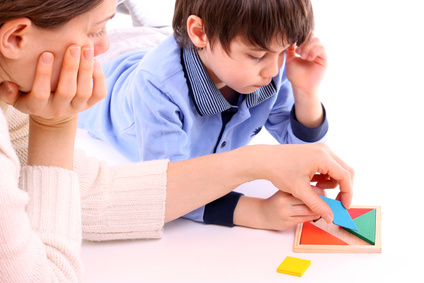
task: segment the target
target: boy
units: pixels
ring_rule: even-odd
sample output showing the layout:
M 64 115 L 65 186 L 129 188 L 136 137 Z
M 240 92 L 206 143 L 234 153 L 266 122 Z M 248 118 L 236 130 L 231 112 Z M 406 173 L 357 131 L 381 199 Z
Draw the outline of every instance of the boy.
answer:
M 174 161 L 230 150 L 246 145 L 264 126 L 281 143 L 302 143 L 323 141 L 327 132 L 328 126 L 324 110 L 319 100 L 317 90 L 326 69 L 326 56 L 323 46 L 311 34 L 313 27 L 313 14 L 310 0 L 231 0 L 177 0 L 173 22 L 174 34 L 148 54 L 142 51 L 130 52 L 108 63 L 104 69 L 108 82 L 108 97 L 101 103 L 81 115 L 81 127 L 90 130 L 91 134 L 110 143 L 133 161 L 168 158 Z M 192 220 L 234 226 L 237 210 L 246 211 L 255 201 L 234 192 L 187 215 Z M 259 228 L 257 223 L 242 221 L 243 225 Z M 270 198 L 283 198 L 278 194 Z

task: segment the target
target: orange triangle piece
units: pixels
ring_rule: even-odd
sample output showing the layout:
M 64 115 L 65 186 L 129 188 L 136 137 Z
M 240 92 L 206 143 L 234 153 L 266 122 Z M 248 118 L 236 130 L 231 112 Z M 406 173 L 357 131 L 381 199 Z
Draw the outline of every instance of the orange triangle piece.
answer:
M 311 245 L 347 245 L 349 244 L 332 235 L 318 227 L 308 222 L 304 222 L 306 223 L 303 223 L 302 236 L 301 234 L 300 244 Z
M 348 209 L 348 213 L 349 213 L 352 219 L 354 219 L 373 210 L 373 208 L 350 208 L 352 209 Z

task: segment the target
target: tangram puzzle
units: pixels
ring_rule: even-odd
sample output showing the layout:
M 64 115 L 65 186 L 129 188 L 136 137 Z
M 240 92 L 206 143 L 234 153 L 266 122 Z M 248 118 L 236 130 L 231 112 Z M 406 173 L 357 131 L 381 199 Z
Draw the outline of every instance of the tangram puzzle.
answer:
M 296 231 L 293 252 L 331 252 L 354 253 L 381 253 L 381 208 L 378 206 L 369 207 L 359 206 L 352 206 L 348 212 L 358 230 L 348 229 L 332 223 L 327 224 L 322 218 L 315 222 L 306 222 L 298 225 Z

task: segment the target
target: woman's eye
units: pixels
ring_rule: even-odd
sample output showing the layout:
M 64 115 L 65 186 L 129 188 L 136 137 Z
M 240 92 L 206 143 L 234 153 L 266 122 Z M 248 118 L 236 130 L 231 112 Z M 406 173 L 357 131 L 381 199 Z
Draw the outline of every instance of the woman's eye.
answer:
M 103 27 L 99 32 L 90 34 L 90 37 L 102 37 L 104 35 L 105 31 L 105 30 Z

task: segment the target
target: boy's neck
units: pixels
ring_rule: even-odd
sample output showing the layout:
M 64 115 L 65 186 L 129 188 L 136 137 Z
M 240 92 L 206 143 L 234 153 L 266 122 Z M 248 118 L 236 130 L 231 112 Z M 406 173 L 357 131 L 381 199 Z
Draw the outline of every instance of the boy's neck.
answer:
M 239 97 L 239 93 L 238 93 L 229 87 L 227 86 L 225 86 L 219 89 L 219 90 L 226 100 L 232 105 L 237 105 L 238 103 Z

